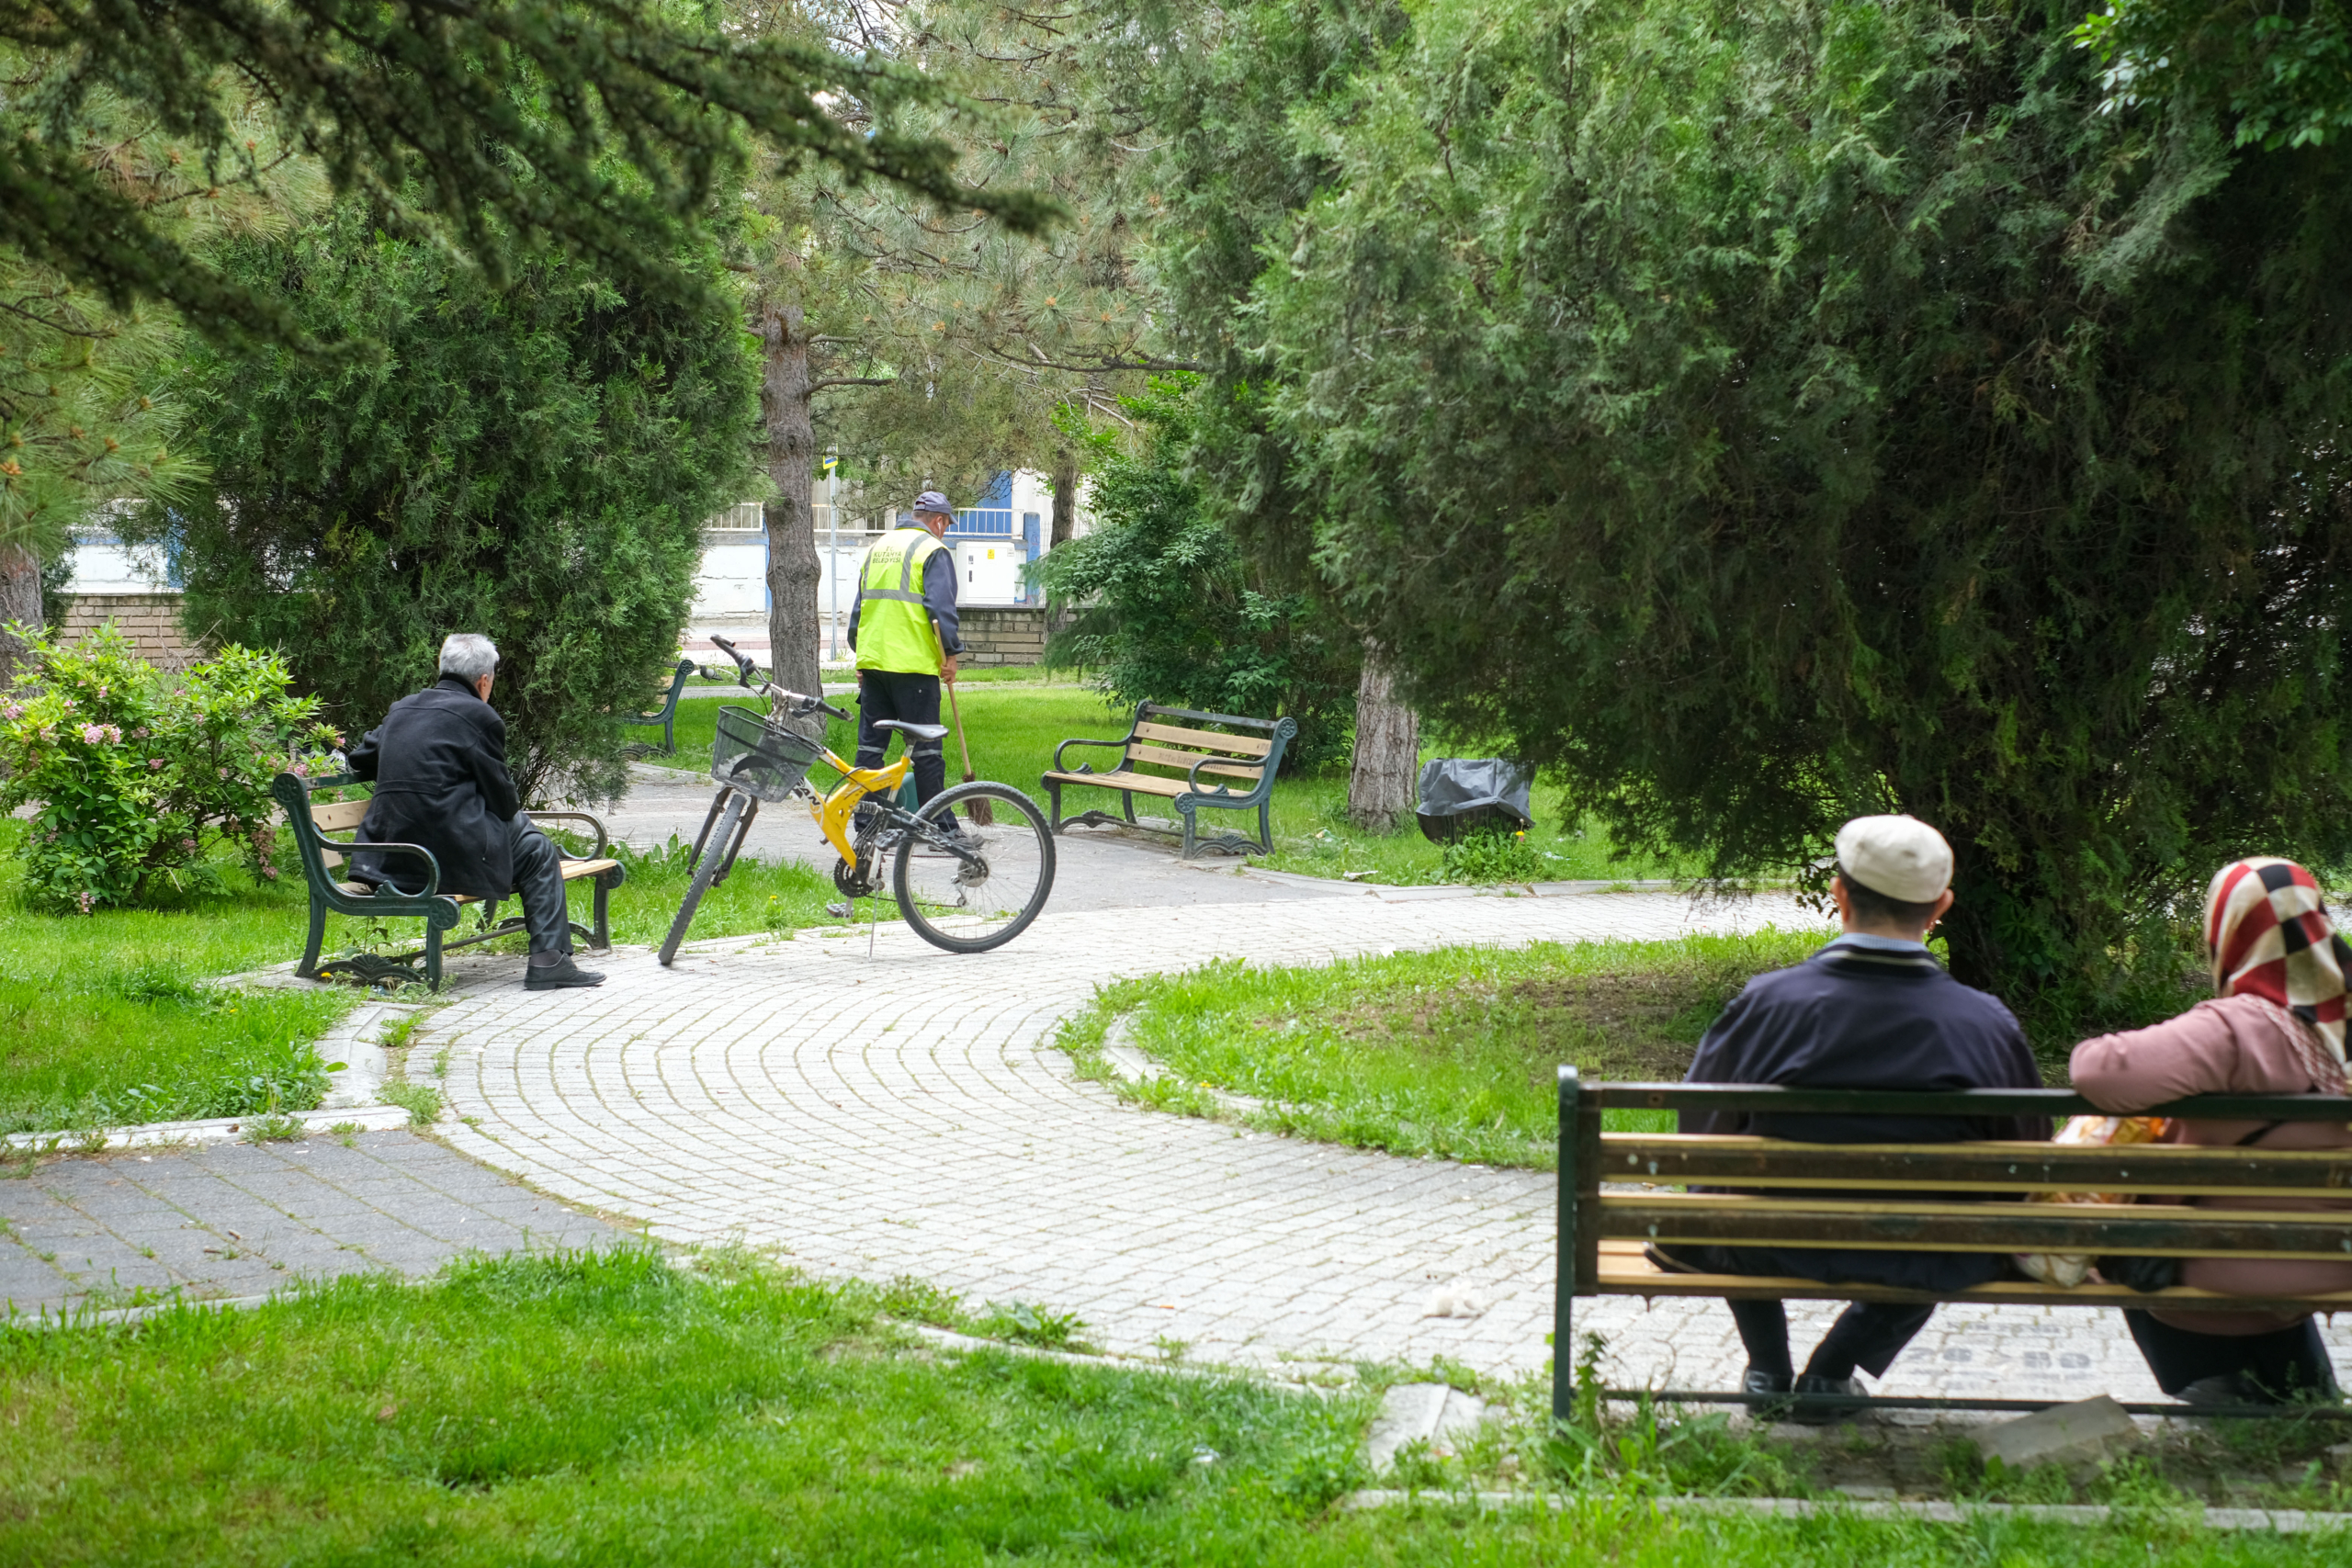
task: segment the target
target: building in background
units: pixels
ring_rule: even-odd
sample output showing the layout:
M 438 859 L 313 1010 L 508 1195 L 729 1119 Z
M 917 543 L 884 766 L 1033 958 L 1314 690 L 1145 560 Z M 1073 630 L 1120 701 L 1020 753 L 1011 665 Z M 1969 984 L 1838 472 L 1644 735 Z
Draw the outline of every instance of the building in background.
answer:
M 1004 641 L 1007 656 L 986 662 L 1035 662 L 1022 654 L 1042 638 L 1043 615 L 1024 580 L 1024 570 L 1049 545 L 1052 505 L 1046 475 L 1026 471 L 1000 472 L 975 507 L 958 513 L 945 540 L 955 549 L 959 573 L 959 604 L 982 609 L 983 642 Z M 173 661 L 186 655 L 177 628 L 180 581 L 177 560 L 163 551 L 126 546 L 102 523 L 77 533 L 63 628 L 71 637 L 109 619 L 130 630 L 149 657 Z M 754 655 L 768 649 L 767 542 L 760 502 L 736 505 L 708 522 L 684 646 L 695 654 L 716 654 L 710 637 L 723 635 Z M 821 574 L 818 590 L 820 625 L 827 628 L 821 658 L 849 658 L 846 626 L 865 552 L 876 537 L 910 514 L 903 504 L 865 503 L 854 485 L 840 485 L 838 519 L 831 485 L 820 478 L 814 493 L 815 544 Z M 1081 490 L 1075 531 L 1086 532 L 1091 521 Z
M 944 540 L 956 552 L 959 576 L 959 604 L 991 609 L 1029 608 L 1037 604 L 1025 580 L 1025 568 L 1049 546 L 1052 507 L 1046 475 L 1029 471 L 1001 471 L 975 506 L 959 512 Z M 745 502 L 713 519 L 706 530 L 703 560 L 685 641 L 690 651 L 708 648 L 711 635 L 726 636 L 748 650 L 765 649 L 768 626 L 767 544 L 760 503 Z M 838 520 L 824 480 L 819 480 L 813 510 L 820 576 L 818 593 L 820 624 L 828 627 L 822 657 L 847 659 L 846 626 L 865 552 L 877 536 L 910 515 L 903 503 L 866 504 L 848 484 L 841 487 Z M 1091 521 L 1081 491 L 1074 532 L 1086 532 Z

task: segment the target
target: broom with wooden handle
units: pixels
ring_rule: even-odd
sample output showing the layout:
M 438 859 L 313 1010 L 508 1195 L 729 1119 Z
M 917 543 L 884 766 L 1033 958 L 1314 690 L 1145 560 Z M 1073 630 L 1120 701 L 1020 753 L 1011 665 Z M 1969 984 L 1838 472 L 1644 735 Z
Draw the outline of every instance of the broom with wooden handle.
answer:
M 960 716 L 960 707 L 954 682 L 944 682 L 965 768 L 962 783 L 976 782 L 976 775 L 971 763 L 967 739 Z M 973 800 L 965 806 L 965 813 L 975 826 L 989 827 L 994 824 L 992 803 L 982 797 Z M 938 628 L 933 623 L 934 638 L 938 638 Z M 942 660 L 944 664 L 945 657 L 942 642 Z

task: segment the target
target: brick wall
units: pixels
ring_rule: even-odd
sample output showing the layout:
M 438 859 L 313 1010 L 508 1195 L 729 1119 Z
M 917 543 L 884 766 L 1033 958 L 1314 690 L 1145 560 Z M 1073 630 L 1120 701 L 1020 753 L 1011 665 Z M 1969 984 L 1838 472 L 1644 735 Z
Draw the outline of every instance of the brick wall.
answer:
M 1033 666 L 1041 662 L 1047 632 L 1046 610 L 1041 606 L 974 606 L 959 609 L 959 635 L 966 650 L 959 662 L 968 668 L 1017 665 Z
M 141 657 L 164 668 L 176 668 L 199 656 L 183 632 L 180 617 L 180 595 L 172 592 L 134 594 L 75 594 L 67 596 L 62 627 L 62 638 L 71 643 L 109 620 L 131 640 Z

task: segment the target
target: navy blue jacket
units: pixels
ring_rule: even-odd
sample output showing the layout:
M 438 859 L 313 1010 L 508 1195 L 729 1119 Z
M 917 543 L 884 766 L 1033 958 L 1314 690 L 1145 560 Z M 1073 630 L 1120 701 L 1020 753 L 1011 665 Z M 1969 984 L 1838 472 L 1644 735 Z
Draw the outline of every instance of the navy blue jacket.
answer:
M 2017 1020 L 1998 999 L 1957 982 L 1926 951 L 1876 951 L 1833 942 L 1804 964 L 1753 978 L 1702 1039 L 1686 1082 L 1913 1090 L 2041 1087 L 2039 1069 Z M 1677 1247 L 1674 1254 L 1711 1270 L 1951 1291 L 1993 1279 L 2006 1269 L 2000 1256 L 1781 1248 L 1708 1248 Z M 2046 1119 L 1684 1113 L 1678 1123 L 1685 1133 L 1741 1134 L 1819 1143 L 1917 1143 L 1992 1138 L 2047 1139 Z M 1864 1200 L 1878 1194 L 1859 1191 L 1833 1195 Z

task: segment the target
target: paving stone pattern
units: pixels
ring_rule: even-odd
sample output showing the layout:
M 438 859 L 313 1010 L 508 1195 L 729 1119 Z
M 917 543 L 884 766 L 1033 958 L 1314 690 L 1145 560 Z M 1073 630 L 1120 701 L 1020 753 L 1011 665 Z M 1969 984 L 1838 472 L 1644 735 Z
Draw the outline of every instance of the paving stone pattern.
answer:
M 1102 1088 L 1076 1081 L 1048 1036 L 1105 979 L 1228 957 L 1292 964 L 1457 943 L 1670 937 L 1690 930 L 1814 922 L 1785 899 L 1698 908 L 1668 894 L 1532 897 L 1358 898 L 1048 914 L 1007 950 L 965 958 L 933 952 L 895 921 L 865 934 L 701 944 L 666 972 L 639 953 L 616 953 L 602 991 L 532 997 L 510 981 L 435 1015 L 425 1032 L 453 1051 L 454 1145 L 564 1197 L 639 1218 L 669 1241 L 773 1245 L 818 1274 L 920 1275 L 978 1301 L 1022 1299 L 1080 1314 L 1107 1348 L 1148 1353 L 1160 1339 L 1183 1340 L 1196 1357 L 1266 1364 L 1303 1359 L 1453 1357 L 1488 1370 L 1536 1370 L 1549 1355 L 1553 1241 L 1549 1176 L 1395 1158 L 1129 1109 Z M 1946 1309 L 1890 1371 L 1888 1392 L 2155 1398 L 2138 1357 L 2111 1313 L 1992 1308 Z M 1609 1376 L 1637 1384 L 1726 1387 L 1742 1359 L 1720 1303 L 1609 1300 L 1579 1303 L 1577 1325 L 1607 1336 Z M 1439 1287 L 1468 1291 L 1488 1305 L 1477 1318 L 1423 1316 Z M 1836 1308 L 1793 1306 L 1800 1355 Z
M 265 1145 L 224 1144 L 183 1152 L 50 1161 L 19 1180 L 0 1180 L 0 1218 L 16 1245 L 0 1247 L 0 1314 L 126 1306 L 175 1292 L 189 1300 L 232 1298 L 267 1293 L 298 1278 L 325 1278 L 366 1269 L 426 1274 L 458 1255 L 605 1246 L 626 1234 L 463 1157 L 433 1140 L 402 1131 L 357 1134 L 350 1146 L 326 1137 Z

